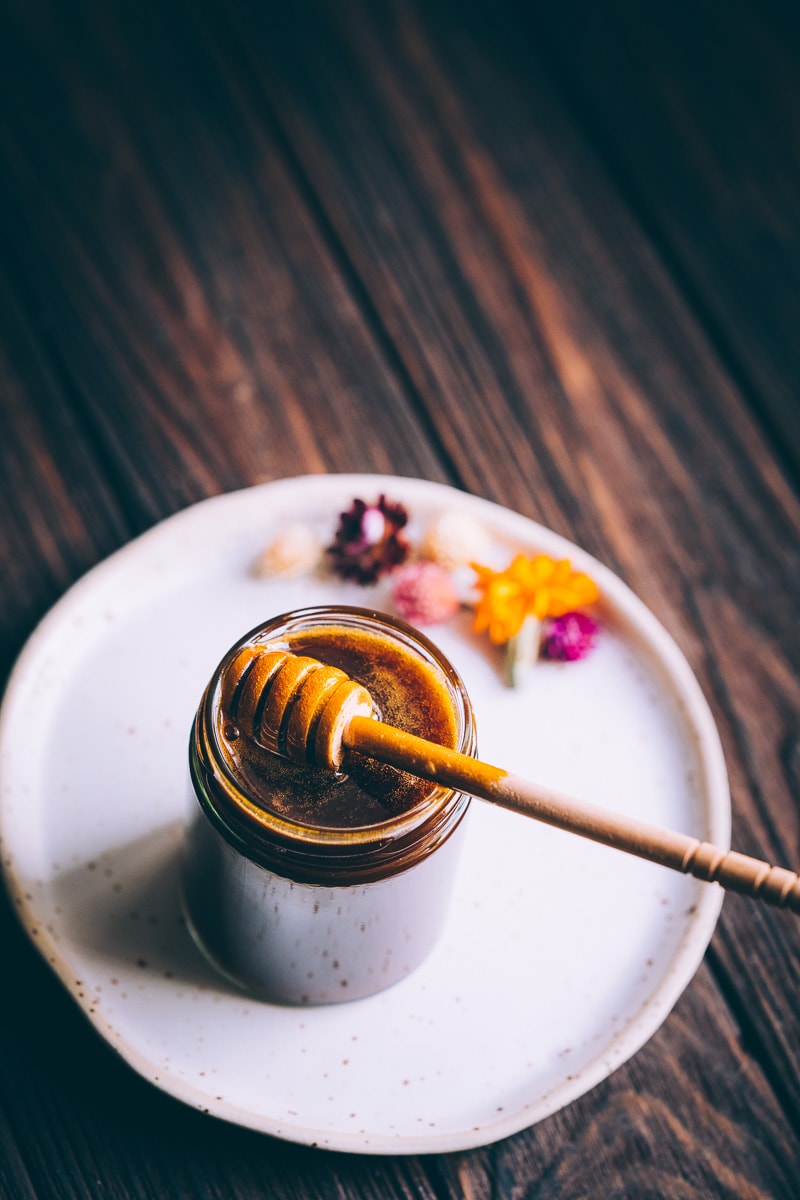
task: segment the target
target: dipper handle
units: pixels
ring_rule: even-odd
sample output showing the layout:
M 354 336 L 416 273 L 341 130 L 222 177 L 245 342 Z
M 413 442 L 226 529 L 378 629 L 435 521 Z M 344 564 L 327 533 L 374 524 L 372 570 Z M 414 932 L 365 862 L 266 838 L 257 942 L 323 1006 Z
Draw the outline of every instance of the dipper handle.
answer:
M 352 716 L 342 738 L 344 746 L 436 783 L 468 793 L 562 829 L 704 880 L 717 882 L 727 889 L 761 899 L 770 904 L 800 913 L 800 875 L 733 851 L 728 851 L 686 835 L 664 829 L 558 793 L 516 775 L 363 716 Z

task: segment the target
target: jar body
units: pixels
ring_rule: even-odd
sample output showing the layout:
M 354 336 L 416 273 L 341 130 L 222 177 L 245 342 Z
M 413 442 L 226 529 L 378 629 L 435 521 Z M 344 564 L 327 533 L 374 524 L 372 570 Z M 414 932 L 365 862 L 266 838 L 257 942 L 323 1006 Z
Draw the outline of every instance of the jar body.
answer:
M 445 921 L 465 820 L 435 852 L 398 874 L 352 885 L 297 882 L 245 858 L 198 812 L 189 831 L 187 865 L 184 882 L 187 913 L 192 934 L 216 969 L 237 984 L 267 1000 L 296 1004 L 325 1004 L 360 998 L 394 984 L 412 972 L 434 947 Z
M 237 644 L 218 668 L 200 705 L 192 737 L 190 760 L 194 810 L 187 832 L 184 877 L 184 898 L 188 924 L 201 949 L 222 973 L 258 996 L 277 1002 L 301 1004 L 337 1002 L 366 996 L 400 980 L 421 963 L 435 944 L 446 917 L 469 798 L 433 785 L 408 810 L 350 828 L 272 810 L 269 786 L 259 796 L 255 772 L 239 772 L 223 750 L 218 702 L 226 664 L 243 645 L 294 647 L 294 642 L 323 630 L 328 638 L 368 639 L 400 640 L 403 655 L 419 655 L 426 671 L 434 672 L 454 715 L 454 745 L 464 753 L 475 753 L 474 721 L 467 693 L 451 665 L 422 635 L 390 617 L 365 610 L 328 607 L 297 611 L 268 622 Z

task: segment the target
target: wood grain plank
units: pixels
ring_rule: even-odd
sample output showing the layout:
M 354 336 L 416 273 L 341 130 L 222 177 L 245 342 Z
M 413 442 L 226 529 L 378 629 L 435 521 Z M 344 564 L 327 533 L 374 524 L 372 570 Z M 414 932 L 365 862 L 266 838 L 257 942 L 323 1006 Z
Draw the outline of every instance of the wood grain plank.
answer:
M 4 678 L 23 641 L 37 621 L 75 579 L 130 536 L 131 530 L 114 495 L 113 483 L 87 444 L 56 373 L 40 354 L 38 336 L 13 293 L 7 273 L 0 273 L 0 380 L 3 384 L 0 417 L 0 558 L 3 564 L 0 612 L 0 680 Z
M 2 74 L 6 101 L 17 117 L 5 131 L 7 234 L 19 287 L 46 332 L 49 354 L 62 363 L 85 425 L 111 465 L 138 527 L 203 495 L 276 476 L 331 469 L 390 470 L 442 478 L 442 469 L 407 398 L 369 333 L 338 269 L 277 153 L 267 124 L 237 107 L 226 78 L 209 68 L 205 49 L 178 25 L 168 5 L 109 13 L 51 7 L 49 24 L 23 14 L 4 43 L 8 69 Z M 378 428 L 380 415 L 385 437 L 363 437 L 364 427 Z
M 798 119 L 800 112 L 800 41 L 794 5 L 738 3 L 723 14 L 713 0 L 673 4 L 657 12 L 625 0 L 600 7 L 580 1 L 546 7 L 522 1 L 518 8 L 532 42 L 540 41 L 578 116 L 604 150 L 621 188 L 628 194 L 687 298 L 713 336 L 715 344 L 795 481 L 800 477 L 800 416 L 795 395 L 800 363 L 796 331 L 800 312 L 800 244 L 795 216 L 800 202 Z
M 35 1194 L 30 1178 L 21 1162 L 17 1146 L 4 1119 L 0 1123 L 0 1196 L 17 1197 L 21 1200 L 35 1200 Z

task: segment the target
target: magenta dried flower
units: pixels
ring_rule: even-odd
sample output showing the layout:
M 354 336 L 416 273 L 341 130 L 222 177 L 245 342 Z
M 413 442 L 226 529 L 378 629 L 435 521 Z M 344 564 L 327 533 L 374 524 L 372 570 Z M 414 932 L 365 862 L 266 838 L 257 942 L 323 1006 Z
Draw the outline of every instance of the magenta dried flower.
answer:
M 435 562 L 421 561 L 408 564 L 400 568 L 394 577 L 392 596 L 397 611 L 404 619 L 415 625 L 428 625 L 441 623 L 451 618 L 459 608 L 459 598 L 450 574 Z
M 371 584 L 403 563 L 408 556 L 410 547 L 402 532 L 408 520 L 408 513 L 402 504 L 391 502 L 382 494 L 375 504 L 369 505 L 360 499 L 355 499 L 348 510 L 340 514 L 339 523 L 333 542 L 325 551 L 330 557 L 332 570 L 344 579 L 351 580 L 363 585 Z
M 592 617 L 580 612 L 571 612 L 549 621 L 540 647 L 540 657 L 550 661 L 570 662 L 579 660 L 587 656 L 594 647 L 599 631 L 599 625 Z

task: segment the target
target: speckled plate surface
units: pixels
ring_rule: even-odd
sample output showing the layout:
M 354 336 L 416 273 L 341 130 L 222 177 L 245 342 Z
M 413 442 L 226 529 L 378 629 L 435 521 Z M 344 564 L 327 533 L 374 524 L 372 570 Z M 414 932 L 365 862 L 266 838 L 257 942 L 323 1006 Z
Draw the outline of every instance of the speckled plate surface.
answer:
M 297 1010 L 256 1002 L 216 976 L 193 946 L 179 914 L 178 867 L 187 791 L 185 759 L 189 727 L 203 687 L 222 654 L 243 633 L 271 615 L 308 603 L 382 604 L 384 596 L 318 577 L 257 580 L 248 569 L 264 545 L 290 518 L 308 520 L 325 540 L 354 495 L 373 500 L 382 491 L 409 506 L 414 534 L 442 509 L 462 509 L 487 524 L 498 566 L 518 550 L 569 557 L 601 584 L 604 634 L 593 656 L 579 664 L 538 666 L 523 691 L 504 688 L 494 650 L 470 632 L 467 615 L 429 631 L 462 673 L 476 709 L 482 758 L 597 802 L 727 846 L 730 801 L 718 736 L 692 674 L 664 629 L 616 577 L 554 534 L 511 512 L 430 482 L 371 476 L 322 476 L 284 481 L 209 500 L 172 518 L 121 550 L 71 589 L 34 633 L 15 668 L 0 715 L 1 810 L 5 880 L 29 935 L 102 1036 L 141 1074 L 181 1100 L 231 1121 L 302 1143 L 378 1154 L 448 1151 L 489 1143 L 532 1124 L 584 1093 L 640 1048 L 666 1016 L 701 961 L 720 909 L 721 891 L 475 801 L 451 916 L 437 950 L 411 977 L 376 997 L 335 1006 Z

